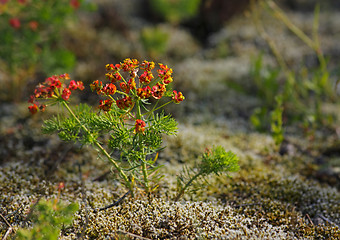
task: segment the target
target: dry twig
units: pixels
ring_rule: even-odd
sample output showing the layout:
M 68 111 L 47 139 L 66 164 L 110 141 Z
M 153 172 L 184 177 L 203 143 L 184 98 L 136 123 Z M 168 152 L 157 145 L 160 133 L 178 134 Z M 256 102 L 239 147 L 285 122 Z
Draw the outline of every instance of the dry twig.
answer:
M 98 208 L 100 209 L 94 212 L 96 212 L 108 209 L 109 208 L 119 205 L 127 196 L 129 194 L 130 194 L 131 191 L 130 190 L 126 193 L 120 198 L 115 202 L 114 203 L 104 207 L 102 208 Z
M 318 215 L 318 217 L 319 217 L 323 220 L 331 224 L 332 225 L 336 226 L 336 227 L 340 228 L 340 226 L 335 223 L 322 215 Z
M 150 238 L 146 238 L 132 233 L 127 232 L 120 230 L 118 230 L 118 232 L 123 234 L 128 235 L 132 237 L 144 240 L 152 240 Z
M 8 227 L 8 228 L 5 234 L 2 239 L 3 240 L 5 240 L 9 235 L 12 231 L 13 229 L 11 225 L 4 216 L 0 213 L 0 216 L 1 218 L 5 223 Z

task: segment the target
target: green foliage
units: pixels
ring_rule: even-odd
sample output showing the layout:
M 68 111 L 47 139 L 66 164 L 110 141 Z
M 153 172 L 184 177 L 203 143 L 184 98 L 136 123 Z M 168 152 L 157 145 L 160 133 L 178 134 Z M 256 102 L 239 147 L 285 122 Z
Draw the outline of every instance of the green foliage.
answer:
M 4 6 L 2 6 L 3 10 L 0 16 L 1 22 L 0 27 L 1 35 L 0 40 L 2 43 L 0 49 L 0 54 L 1 60 L 7 64 L 9 69 L 14 72 L 16 69 L 20 69 L 29 65 L 36 64 L 40 59 L 40 52 L 43 52 L 53 58 L 52 45 L 56 44 L 60 38 L 62 30 L 66 23 L 73 15 L 74 10 L 68 0 L 56 1 L 53 0 L 43 1 L 34 0 L 20 5 L 17 1 L 10 1 Z M 14 18 L 18 19 L 20 23 L 20 27 L 14 27 L 9 24 L 10 20 Z M 66 70 L 69 70 L 72 66 L 65 64 Z M 64 60 L 59 58 L 58 64 L 62 64 Z
M 230 151 L 226 152 L 224 148 L 222 146 L 218 146 L 209 151 L 209 149 L 203 154 L 201 163 L 198 166 L 199 171 L 200 175 L 205 176 L 213 173 L 214 174 L 218 175 L 223 172 L 234 172 L 238 170 L 239 168 L 238 163 L 238 159 L 236 155 Z
M 176 24 L 191 17 L 195 16 L 198 12 L 201 1 L 202 0 L 150 0 L 151 7 L 154 12 L 154 13 L 168 21 L 172 23 Z
M 61 48 L 53 49 L 48 48 L 50 47 L 45 47 L 42 51 L 41 53 L 40 60 L 43 64 L 42 63 L 39 67 L 44 73 L 57 72 L 65 72 L 69 71 L 75 66 L 76 62 L 76 58 L 74 54 L 70 51 L 66 49 Z
M 193 183 L 195 181 L 201 179 L 205 179 L 205 177 L 211 174 L 221 175 L 219 174 L 223 173 L 234 172 L 239 171 L 238 158 L 235 154 L 230 151 L 226 152 L 222 146 L 218 146 L 211 149 L 206 149 L 205 153 L 203 153 L 202 157 L 200 162 L 193 168 L 184 167 L 181 174 L 178 176 L 177 181 L 178 194 L 175 198 L 175 201 L 178 201 Z
M 256 108 L 255 108 L 250 118 L 250 121 L 257 131 L 264 132 L 268 130 L 269 120 L 268 115 L 268 111 L 267 107 L 258 107 Z
M 98 137 L 106 134 L 110 135 L 108 147 L 113 151 L 120 151 L 120 161 L 129 160 L 129 169 L 134 170 L 140 166 L 140 161 L 147 158 L 161 149 L 162 139 L 162 134 L 172 135 L 176 134 L 177 128 L 177 122 L 171 116 L 162 114 L 155 114 L 154 117 L 145 122 L 151 127 L 146 128 L 143 135 L 136 135 L 131 127 L 131 124 L 124 122 L 121 116 L 121 110 L 115 106 L 109 111 L 104 114 L 95 113 L 91 107 L 85 104 L 81 104 L 73 111 L 79 121 L 72 117 L 60 115 L 45 121 L 41 131 L 46 134 L 50 134 L 57 133 L 61 140 L 79 142 L 83 144 L 94 144 Z M 148 162 L 149 166 L 152 167 L 152 162 Z M 84 126 L 89 131 L 83 131 Z
M 41 201 L 34 207 L 33 214 L 31 220 L 33 225 L 33 229 L 22 229 L 22 228 L 17 231 L 16 239 L 24 240 L 25 239 L 40 240 L 47 239 L 51 240 L 58 239 L 61 229 L 72 223 L 74 216 L 75 212 L 77 212 L 79 207 L 78 204 L 74 203 L 67 205 L 56 199 L 55 200 L 45 201 Z
M 268 66 L 264 66 L 263 59 L 263 54 L 261 53 L 258 57 L 253 60 L 251 71 L 251 75 L 254 81 L 257 91 L 257 96 L 261 99 L 262 99 L 264 104 L 268 107 L 273 107 L 274 103 L 273 104 L 273 100 L 277 94 L 278 94 L 280 85 L 279 86 L 278 80 L 278 76 L 280 72 L 279 68 L 270 67 Z
M 5 95 L 0 97 L 9 99 L 17 97 L 24 85 L 25 81 L 37 71 L 47 73 L 54 71 L 62 71 L 60 72 L 70 71 L 75 65 L 75 55 L 64 47 L 61 40 L 68 22 L 75 20 L 75 12 L 79 5 L 89 8 L 93 4 L 83 3 L 83 0 L 76 0 L 72 1 L 68 0 L 47 0 L 43 1 L 39 0 L 32 0 L 30 1 L 8 1 L 5 3 L 0 3 L 0 67 L 9 79 L 5 82 L 10 86 L 2 88 L 8 91 L 1 94 Z
M 165 53 L 167 49 L 167 45 L 169 37 L 169 34 L 165 31 L 163 30 L 159 27 L 145 27 L 141 32 L 140 38 L 144 48 L 147 52 L 151 58 L 157 58 L 164 54 Z
M 63 115 L 59 115 L 52 118 L 44 121 L 42 128 L 42 132 L 45 134 L 52 134 L 57 133 L 61 140 L 66 141 L 72 141 L 79 142 L 83 144 L 93 144 L 97 136 L 108 132 L 116 128 L 120 121 L 117 117 L 119 113 L 119 109 L 114 107 L 111 111 L 104 115 L 98 115 L 89 105 L 85 104 L 80 104 L 75 108 L 74 113 L 78 119 Z M 84 126 L 90 131 L 84 131 Z
M 262 131 L 267 131 L 271 130 L 276 144 L 280 144 L 283 139 L 283 123 L 282 118 L 286 119 L 284 124 L 290 124 L 295 122 L 299 122 L 307 128 L 312 128 L 312 132 L 318 127 L 326 123 L 333 118 L 330 116 L 326 116 L 322 111 L 322 105 L 324 101 L 335 101 L 335 93 L 332 87 L 331 75 L 327 67 L 327 63 L 326 59 L 322 53 L 318 36 L 318 26 L 319 6 L 315 7 L 312 37 L 307 36 L 302 30 L 292 23 L 282 10 L 271 0 L 259 2 L 271 13 L 303 42 L 314 51 L 319 63 L 315 68 L 306 68 L 304 64 L 298 69 L 288 65 L 273 41 L 265 31 L 265 29 L 257 15 L 254 20 L 261 34 L 267 42 L 279 66 L 275 68 L 263 65 L 262 53 L 254 62 L 251 72 L 257 91 L 257 95 L 262 101 L 262 106 L 255 109 L 250 119 L 251 122 L 256 129 Z M 283 81 L 279 82 L 279 75 Z
M 280 73 L 280 69 L 267 66 L 264 66 L 263 61 L 263 54 L 260 54 L 253 62 L 251 70 L 251 76 L 253 77 L 257 90 L 257 96 L 263 101 L 263 106 L 256 108 L 251 116 L 250 120 L 255 129 L 262 132 L 270 130 L 275 141 L 276 145 L 280 145 L 283 140 L 283 124 L 282 120 L 283 108 L 283 100 L 280 94 L 280 85 L 278 81 L 278 77 Z M 292 88 L 288 88 L 288 80 L 285 87 L 292 90 Z M 293 100 L 291 98 L 286 100 Z
M 282 119 L 283 111 L 282 100 L 282 96 L 279 95 L 275 97 L 275 98 L 277 106 L 276 107 L 271 113 L 271 129 L 272 135 L 274 139 L 276 145 L 279 146 L 282 142 L 284 140 L 283 133 L 283 129 L 282 124 L 283 126 Z

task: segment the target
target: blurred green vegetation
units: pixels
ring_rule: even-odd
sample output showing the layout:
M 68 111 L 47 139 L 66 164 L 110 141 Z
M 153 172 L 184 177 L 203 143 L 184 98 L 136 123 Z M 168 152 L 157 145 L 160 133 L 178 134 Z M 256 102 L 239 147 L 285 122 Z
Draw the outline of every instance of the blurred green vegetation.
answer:
M 318 64 L 313 67 L 307 67 L 303 64 L 301 68 L 297 69 L 287 64 L 282 53 L 278 50 L 277 43 L 267 34 L 264 23 L 262 21 L 258 8 L 254 8 L 253 18 L 259 32 L 268 45 L 276 60 L 276 66 L 274 67 L 263 64 L 263 55 L 261 54 L 253 61 L 252 66 L 251 75 L 257 90 L 257 96 L 262 100 L 262 106 L 255 109 L 250 119 L 254 127 L 260 131 L 271 131 L 277 144 L 279 144 L 283 141 L 284 129 L 283 125 L 290 125 L 296 123 L 300 123 L 311 132 L 320 127 L 331 125 L 334 117 L 326 115 L 322 110 L 322 105 L 327 102 L 332 102 L 336 101 L 336 97 L 327 61 L 321 50 L 321 46 L 318 33 L 320 7 L 317 5 L 314 12 L 314 20 L 312 23 L 312 38 L 305 33 L 295 24 L 288 17 L 272 0 L 264 0 L 260 2 L 261 10 L 267 11 L 297 37 L 304 44 L 314 51 Z M 281 119 L 277 118 L 281 115 Z
M 58 72 L 66 72 L 72 70 L 75 65 L 76 60 L 74 54 L 68 49 L 64 45 L 62 40 L 67 26 L 71 22 L 76 20 L 76 10 L 80 7 L 83 9 L 90 10 L 96 7 L 91 3 L 83 3 L 83 0 L 48 0 L 44 1 L 36 0 L 30 1 L 10 1 L 0 3 L 0 68 L 6 79 L 0 93 L 0 99 L 6 101 L 21 101 L 20 97 L 28 79 L 38 72 L 44 73 L 48 75 Z
M 151 58 L 152 59 L 157 59 L 161 56 L 164 55 L 167 49 L 168 39 L 169 41 L 169 33 L 164 30 L 158 26 L 154 27 L 147 27 L 143 29 L 140 36 L 141 42 L 144 48 L 147 53 Z
M 33 224 L 33 229 L 28 229 L 20 228 L 17 232 L 16 239 L 25 240 L 23 239 L 42 240 L 47 239 L 51 240 L 58 239 L 61 229 L 66 227 L 72 223 L 75 213 L 79 208 L 78 204 L 72 203 L 67 205 L 61 201 L 57 199 L 53 200 L 45 201 L 39 201 L 37 205 L 33 209 L 33 213 L 31 217 L 31 221 Z
M 177 24 L 194 16 L 198 13 L 199 8 L 201 1 L 202 0 L 150 0 L 151 7 L 154 13 L 165 20 L 170 22 L 174 24 Z

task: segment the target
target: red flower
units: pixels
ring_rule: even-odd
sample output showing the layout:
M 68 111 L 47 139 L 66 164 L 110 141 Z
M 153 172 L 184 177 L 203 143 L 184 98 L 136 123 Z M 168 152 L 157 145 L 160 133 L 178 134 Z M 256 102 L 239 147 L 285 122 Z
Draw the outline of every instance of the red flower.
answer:
M 78 86 L 76 82 L 73 80 L 71 80 L 69 84 L 69 87 L 67 87 L 71 90 L 76 90 Z
M 70 98 L 71 90 L 77 90 L 75 89 L 84 90 L 83 82 L 71 80 L 69 84 L 68 88 L 66 88 L 64 83 L 66 79 L 69 79 L 69 75 L 66 73 L 61 75 L 57 76 L 56 75 L 49 77 L 42 83 L 38 85 L 34 91 L 34 94 L 30 96 L 28 102 L 34 104 L 33 106 L 29 107 L 30 112 L 36 113 L 37 109 L 42 112 L 46 111 L 45 110 L 46 106 L 42 104 L 36 107 L 35 99 L 51 99 L 55 100 L 60 97 L 66 101 Z
M 34 105 L 28 107 L 28 108 L 31 113 L 32 114 L 33 114 L 37 113 L 38 109 L 38 107 L 35 103 Z
M 114 95 L 116 91 L 116 86 L 114 84 L 110 83 L 108 84 L 106 84 L 103 89 L 102 91 L 107 95 Z
M 146 124 L 143 120 L 137 119 L 135 123 L 135 128 L 134 133 L 144 133 Z
M 26 0 L 17 0 L 17 2 L 21 4 L 25 4 L 26 2 Z
M 65 88 L 62 93 L 61 97 L 66 101 L 68 100 L 71 94 L 71 93 L 70 89 L 66 88 Z
M 136 87 L 136 83 L 132 77 L 131 79 L 129 79 L 128 83 L 130 90 L 137 88 Z
M 123 82 L 121 83 L 120 84 L 120 88 L 121 88 L 123 92 L 128 93 L 129 93 L 130 89 L 130 87 L 128 86 L 129 85 L 124 82 Z
M 163 81 L 163 83 L 167 85 L 168 84 L 172 82 L 173 80 L 174 79 L 170 76 L 164 76 Z
M 172 96 L 172 98 L 174 102 L 175 103 L 177 104 L 184 100 L 185 98 L 182 93 L 183 92 L 178 92 L 178 94 L 176 90 L 174 90 Z
M 135 59 L 133 59 L 127 58 L 127 60 L 126 58 L 122 64 L 121 62 L 121 66 L 123 70 L 127 72 L 131 72 L 138 67 L 139 62 Z
M 101 109 L 106 112 L 110 110 L 113 102 L 111 99 L 106 99 L 108 100 L 100 100 L 99 110 L 100 109 Z
M 1 5 L 2 4 L 5 4 L 9 1 L 7 0 L 0 0 Z
M 76 82 L 77 84 L 77 88 L 80 90 L 84 90 L 84 86 L 82 81 L 78 81 Z
M 99 80 L 96 80 L 91 84 L 90 85 L 91 90 L 97 92 L 98 95 L 101 94 L 102 86 L 102 82 L 99 82 Z
M 116 72 L 120 70 L 121 68 L 121 64 L 114 64 L 116 65 L 111 64 L 107 64 L 106 66 L 106 70 L 108 71 L 112 71 Z
M 111 83 L 119 82 L 121 79 L 121 77 L 119 73 L 118 72 L 116 73 L 106 73 L 106 77 L 111 81 Z
M 149 72 L 153 69 L 154 69 L 155 65 L 155 63 L 151 61 L 151 62 L 144 60 L 142 64 L 140 66 L 141 69 Z
M 147 86 L 143 88 L 138 88 L 137 91 L 137 95 L 142 99 L 148 98 L 152 95 L 151 88 L 148 86 Z
M 19 19 L 17 18 L 12 18 L 9 20 L 9 24 L 15 29 L 19 29 L 21 25 L 21 23 Z
M 152 80 L 154 77 L 152 73 L 147 71 L 144 71 L 144 72 L 139 78 L 140 83 L 145 84 L 149 84 Z
M 120 99 L 116 101 L 116 104 L 119 109 L 124 109 L 125 108 L 124 99 L 125 98 L 121 99 Z
M 70 5 L 75 9 L 79 8 L 80 7 L 80 3 L 79 0 L 70 0 Z
M 134 79 L 130 79 L 127 83 L 124 82 L 120 83 L 120 87 L 122 90 L 124 92 L 128 94 L 130 91 L 131 90 L 136 88 L 136 81 L 135 83 Z
M 156 85 L 152 87 L 152 95 L 155 99 L 159 99 L 163 97 L 165 93 L 166 89 L 165 85 L 160 83 L 157 83 Z
M 62 85 L 61 82 L 57 76 L 53 76 L 48 78 L 47 78 L 44 83 L 46 85 L 48 86 L 46 87 L 50 87 L 52 91 L 56 88 L 61 88 Z
M 66 80 L 70 79 L 69 74 L 67 73 L 63 74 L 62 74 L 58 77 L 61 79 L 65 79 Z
M 77 82 L 73 80 L 71 80 L 69 84 L 69 87 L 67 87 L 71 90 L 75 90 L 77 89 L 82 90 L 84 89 L 83 82 L 81 81 L 77 81 Z
M 126 97 L 123 98 L 116 101 L 117 107 L 123 110 L 123 109 L 127 109 L 131 107 L 133 104 L 131 97 L 126 96 Z
M 44 84 L 39 84 L 35 90 L 34 93 L 34 97 L 37 98 L 48 98 L 52 97 L 54 93 L 53 94 L 53 90 L 52 87 L 43 85 Z
M 163 81 L 164 84 L 168 84 L 172 82 L 173 80 L 171 76 L 171 75 L 173 72 L 173 70 L 172 69 L 167 67 L 166 65 L 159 63 L 159 65 L 161 69 L 157 70 L 159 76 Z
M 124 99 L 123 97 L 124 101 L 125 108 L 129 108 L 133 106 L 133 103 L 131 97 L 126 96 Z

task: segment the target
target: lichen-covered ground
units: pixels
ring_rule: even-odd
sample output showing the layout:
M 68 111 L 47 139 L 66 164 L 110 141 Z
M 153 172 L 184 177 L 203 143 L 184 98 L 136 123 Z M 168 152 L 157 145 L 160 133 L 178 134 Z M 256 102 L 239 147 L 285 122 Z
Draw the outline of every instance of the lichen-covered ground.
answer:
M 43 136 L 40 131 L 41 122 L 53 112 L 29 116 L 26 103 L 0 103 L 0 212 L 8 221 L 14 229 L 29 225 L 26 218 L 34 202 L 41 198 L 53 199 L 57 196 L 59 182 L 66 183 L 59 198 L 66 202 L 78 202 L 81 206 L 72 225 L 62 230 L 60 239 L 296 239 L 340 239 L 340 160 L 339 120 L 334 120 L 332 126 L 319 126 L 311 139 L 297 123 L 285 128 L 285 141 L 278 148 L 269 133 L 258 133 L 248 121 L 254 109 L 261 105 L 261 101 L 253 91 L 255 87 L 250 74 L 251 60 L 263 49 L 265 62 L 274 62 L 265 43 L 259 36 L 250 18 L 240 16 L 235 18 L 217 32 L 210 35 L 205 45 L 195 39 L 186 28 L 165 23 L 157 25 L 171 34 L 166 52 L 156 57 L 155 61 L 166 63 L 174 69 L 176 88 L 182 90 L 186 98 L 182 104 L 169 107 L 167 111 L 173 114 L 179 124 L 178 137 L 166 137 L 164 141 L 165 149 L 160 153 L 159 163 L 164 165 L 161 171 L 164 176 L 150 203 L 141 191 L 135 199 L 127 197 L 120 205 L 101 211 L 97 210 L 118 200 L 127 191 L 117 180 L 116 172 L 107 173 L 111 166 L 106 162 L 98 158 L 94 149 L 61 142 L 54 136 Z M 68 47 L 75 50 L 79 60 L 72 77 L 89 83 L 96 79 L 104 79 L 104 64 L 120 62 L 127 57 L 148 58 L 138 38 L 141 29 L 153 24 L 142 16 L 139 0 L 123 1 L 100 1 L 99 11 L 81 16 L 80 25 L 69 26 L 65 42 Z M 231 150 L 239 156 L 240 171 L 226 176 L 210 176 L 208 182 L 198 183 L 194 191 L 187 194 L 177 203 L 172 200 L 176 193 L 176 178 L 184 164 L 192 166 L 207 146 L 221 145 L 227 150 Z M 330 56 L 333 74 L 338 72 L 340 27 L 340 9 L 328 9 L 320 13 L 320 39 L 326 56 Z M 268 31 L 280 48 L 285 58 L 294 66 L 300 66 L 314 54 L 307 47 L 278 23 L 272 22 L 268 26 Z M 311 31 L 312 11 L 287 11 L 292 20 L 307 33 Z M 325 103 L 322 110 L 338 115 L 339 104 Z M 97 100 L 88 92 L 78 98 L 93 103 Z M 9 228 L 0 218 L 0 237 L 4 236 Z M 232 88 L 234 82 L 244 87 L 242 91 Z M 106 11 L 118 13 L 109 15 Z

